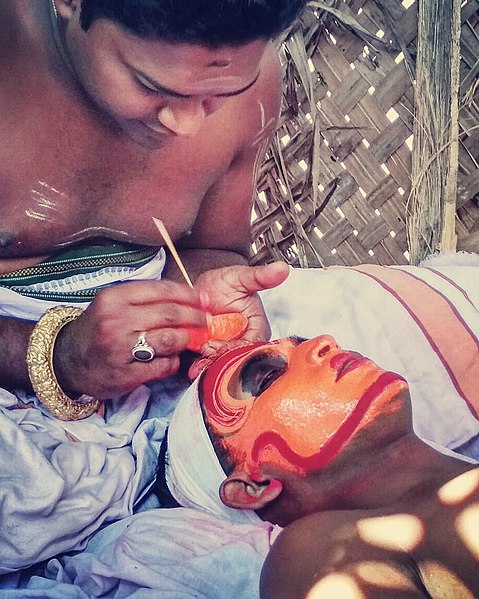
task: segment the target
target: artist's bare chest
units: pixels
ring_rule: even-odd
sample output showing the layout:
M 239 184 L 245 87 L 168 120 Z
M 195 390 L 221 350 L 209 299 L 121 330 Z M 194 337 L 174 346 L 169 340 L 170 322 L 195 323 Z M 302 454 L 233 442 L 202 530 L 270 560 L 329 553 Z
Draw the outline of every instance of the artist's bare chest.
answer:
M 171 143 L 159 149 L 149 150 L 112 131 L 70 93 L 61 93 L 53 84 L 43 86 L 31 78 L 10 89 L 0 89 L 0 110 L 3 122 L 0 131 L 0 256 L 23 255 L 46 252 L 79 236 L 112 233 L 113 237 L 127 237 L 130 242 L 154 243 L 151 216 L 162 218 L 173 237 L 177 237 L 193 225 L 205 194 L 227 167 L 227 157 L 215 150 L 215 146 L 203 147 L 199 144 Z

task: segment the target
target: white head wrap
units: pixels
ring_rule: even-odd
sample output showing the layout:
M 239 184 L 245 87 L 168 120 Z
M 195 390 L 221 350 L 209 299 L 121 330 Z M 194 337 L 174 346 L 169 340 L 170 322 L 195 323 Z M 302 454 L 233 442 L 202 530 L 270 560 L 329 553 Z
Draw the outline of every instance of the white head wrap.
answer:
M 198 384 L 199 376 L 181 397 L 170 422 L 168 434 L 168 452 L 166 462 L 166 481 L 169 489 L 174 497 L 182 506 L 205 511 L 228 520 L 243 523 L 258 523 L 262 521 L 253 510 L 244 510 L 234 509 L 224 505 L 219 496 L 220 485 L 227 478 L 216 455 L 205 425 L 199 400 Z

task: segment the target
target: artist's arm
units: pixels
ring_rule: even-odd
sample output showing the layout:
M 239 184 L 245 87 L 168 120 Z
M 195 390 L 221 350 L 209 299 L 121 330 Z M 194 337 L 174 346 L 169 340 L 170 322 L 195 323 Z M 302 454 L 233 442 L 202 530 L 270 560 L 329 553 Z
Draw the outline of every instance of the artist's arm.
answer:
M 76 394 L 84 393 L 100 398 L 111 397 L 132 389 L 139 384 L 174 374 L 179 364 L 179 353 L 184 350 L 188 341 L 188 335 L 182 326 L 204 326 L 206 321 L 198 292 L 190 290 L 179 273 L 170 272 L 171 278 L 178 281 L 163 281 L 128 283 L 114 286 L 101 292 L 84 315 L 75 323 L 68 324 L 60 334 L 55 345 L 55 371 L 62 386 Z M 26 358 L 29 339 L 36 322 L 2 315 L 0 322 L 0 387 L 31 389 Z M 193 250 L 187 252 L 186 263 L 193 278 L 208 269 L 245 262 L 241 255 L 227 251 Z M 130 353 L 140 331 L 150 331 L 147 338 L 155 348 L 158 356 L 152 363 L 143 364 L 135 363 Z
M 195 289 L 190 289 L 185 283 L 165 280 L 129 282 L 103 289 L 82 315 L 61 329 L 54 346 L 54 370 L 61 388 L 72 396 L 86 394 L 99 399 L 111 398 L 132 390 L 141 384 L 173 375 L 179 369 L 181 352 L 186 348 L 190 336 L 184 327 L 202 327 L 206 326 L 205 306 L 213 313 L 232 311 L 242 312 L 248 317 L 249 327 L 245 335 L 249 339 L 267 337 L 269 333 L 261 304 L 256 294 L 258 290 L 274 286 L 283 280 L 288 272 L 285 264 L 251 267 L 243 265 L 231 266 L 206 271 L 196 279 Z M 27 347 L 35 322 L 0 316 L 0 386 L 6 388 L 20 388 L 31 390 L 27 366 Z M 141 363 L 134 360 L 131 353 L 141 331 L 146 331 L 148 342 L 155 348 L 156 356 L 151 362 Z M 240 257 L 227 253 L 234 263 L 238 264 Z M 207 259 L 208 266 L 214 265 L 214 260 Z M 198 251 L 197 256 L 205 257 L 204 251 Z M 209 299 L 205 305 L 205 294 Z M 229 263 L 223 259 L 220 264 Z
M 170 281 L 135 281 L 111 286 L 101 291 L 81 316 L 69 323 L 61 329 L 54 344 L 53 361 L 54 372 L 62 389 L 72 396 L 86 394 L 99 399 L 111 398 L 132 390 L 142 383 L 163 378 L 175 373 L 179 366 L 179 355 L 186 347 L 190 336 L 184 327 L 200 327 L 206 325 L 205 314 L 200 301 L 199 293 L 184 284 Z M 7 317 L 0 317 L 0 383 L 2 387 L 31 389 L 27 365 L 27 350 L 29 339 L 36 323 Z M 156 357 L 150 362 L 142 363 L 133 359 L 131 351 L 142 331 L 147 332 L 147 340 L 156 350 Z
M 8 388 L 18 387 L 29 388 L 30 384 L 28 374 L 26 362 L 26 355 L 29 338 L 35 323 L 25 320 L 7 317 L 0 317 L 0 346 L 2 349 L 0 353 L 0 386 Z

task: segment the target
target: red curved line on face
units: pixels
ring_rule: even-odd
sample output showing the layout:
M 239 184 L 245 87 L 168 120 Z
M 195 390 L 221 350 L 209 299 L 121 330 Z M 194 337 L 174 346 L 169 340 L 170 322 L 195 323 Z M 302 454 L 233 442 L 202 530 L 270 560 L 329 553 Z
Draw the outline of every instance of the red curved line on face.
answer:
M 302 456 L 294 452 L 289 446 L 284 438 L 274 431 L 263 432 L 255 441 L 252 450 L 252 456 L 254 464 L 258 464 L 262 451 L 269 445 L 275 447 L 282 456 L 291 464 L 304 472 L 316 471 L 323 468 L 335 459 L 348 439 L 352 436 L 373 401 L 389 384 L 398 379 L 405 380 L 397 374 L 392 372 L 384 372 L 379 377 L 366 391 L 359 399 L 351 414 L 347 417 L 334 434 L 320 449 L 317 453 L 307 457 Z
M 238 408 L 233 408 L 224 404 L 221 397 L 220 386 L 225 375 L 233 364 L 253 351 L 257 347 L 266 344 L 262 342 L 258 342 L 232 349 L 224 354 L 219 356 L 207 369 L 203 374 L 200 380 L 200 398 L 209 417 L 213 419 L 220 424 L 227 427 L 231 427 L 241 420 L 246 410 L 246 405 L 239 405 Z

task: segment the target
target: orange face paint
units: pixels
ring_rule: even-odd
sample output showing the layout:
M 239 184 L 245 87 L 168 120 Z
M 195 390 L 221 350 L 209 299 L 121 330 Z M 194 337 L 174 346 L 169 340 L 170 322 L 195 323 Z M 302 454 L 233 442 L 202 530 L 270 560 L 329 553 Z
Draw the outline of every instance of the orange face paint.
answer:
M 330 336 L 322 336 L 311 340 L 300 342 L 292 338 L 264 344 L 256 344 L 238 348 L 219 357 L 202 376 L 200 387 L 206 418 L 212 431 L 221 438 L 228 449 L 238 455 L 245 455 L 248 466 L 252 472 L 262 463 L 268 462 L 302 474 L 324 467 L 336 457 L 355 431 L 377 418 L 382 410 L 370 410 L 375 401 L 379 407 L 408 386 L 400 375 L 382 370 L 373 362 L 359 354 L 342 350 Z

